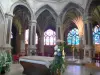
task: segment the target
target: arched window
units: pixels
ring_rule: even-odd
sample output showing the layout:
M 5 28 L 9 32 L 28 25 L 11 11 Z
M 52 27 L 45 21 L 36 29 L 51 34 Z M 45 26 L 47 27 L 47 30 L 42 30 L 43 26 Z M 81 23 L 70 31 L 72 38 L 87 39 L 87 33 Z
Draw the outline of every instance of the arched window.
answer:
M 13 33 L 11 31 L 11 40 L 13 37 Z
M 35 37 L 36 41 L 35 39 L 35 44 L 38 44 L 38 36 L 36 32 L 36 39 Z
M 25 32 L 25 44 L 28 44 L 29 33 L 29 29 L 28 28 Z
M 95 44 L 100 44 L 100 26 L 98 25 L 94 27 L 93 36 L 93 40 Z
M 28 28 L 25 32 L 25 44 L 28 44 L 29 34 L 29 30 Z M 36 32 L 36 39 L 35 37 L 36 41 L 35 39 L 35 44 L 38 44 L 38 37 Z
M 44 32 L 44 45 L 55 45 L 56 43 L 56 34 L 53 30 L 49 29 L 48 30 Z
M 78 45 L 79 43 L 79 38 L 78 29 L 75 28 L 73 29 L 68 33 L 67 37 L 67 41 L 69 45 Z

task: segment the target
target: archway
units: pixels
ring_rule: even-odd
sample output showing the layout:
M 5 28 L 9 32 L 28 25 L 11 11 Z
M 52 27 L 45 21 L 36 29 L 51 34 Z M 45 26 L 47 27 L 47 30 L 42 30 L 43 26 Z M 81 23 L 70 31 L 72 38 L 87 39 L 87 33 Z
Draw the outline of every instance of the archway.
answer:
M 87 6 L 88 15 L 92 18 L 90 19 L 91 25 L 90 23 L 91 29 L 91 35 L 89 39 L 91 40 L 90 43 L 90 44 L 92 48 L 92 57 L 95 57 L 93 58 L 97 57 L 97 55 L 100 55 L 100 51 L 98 50 L 99 48 L 100 47 L 98 37 L 99 39 L 99 34 L 97 33 L 99 33 L 100 19 L 100 1 L 95 0 L 91 0 L 91 1 L 88 7 Z M 98 58 L 99 58 L 100 57 L 98 57 Z
M 84 48 L 82 47 L 84 47 L 83 42 L 84 44 L 83 40 L 84 36 L 83 38 L 84 34 L 84 27 L 82 14 L 83 12 L 82 13 L 83 9 L 80 7 L 78 6 L 80 5 L 73 4 L 75 3 L 70 3 L 66 6 L 70 6 L 72 7 L 65 7 L 65 9 L 62 13 L 61 15 L 63 23 L 62 27 L 62 31 L 64 34 L 63 33 L 64 37 L 65 40 L 68 34 L 73 28 L 77 28 L 78 30 L 79 37 L 77 39 L 81 40 L 80 41 L 78 45 L 74 44 L 70 45 L 68 45 L 68 42 L 66 43 L 69 48 L 70 49 L 69 54 L 66 54 L 70 56 L 72 54 L 73 51 L 74 53 L 73 48 L 76 50 L 76 47 L 78 52 L 79 50 L 79 54 L 77 51 L 79 57 L 80 55 L 80 58 L 83 58 L 84 54 L 83 56 L 84 52 Z M 71 6 L 70 4 L 71 4 L 73 5 Z M 66 51 L 68 50 L 66 49 L 65 49 Z M 72 52 L 70 52 L 71 50 Z
M 16 40 L 17 30 L 15 26 L 13 25 L 12 25 L 11 38 L 11 46 L 13 47 L 11 51 L 12 51 L 12 54 L 16 54 L 17 53 L 16 46 Z
M 6 36 L 5 33 L 6 35 L 5 31 L 5 27 L 6 29 L 5 24 L 5 19 L 1 9 L 0 10 L 0 48 L 3 48 L 6 43 L 5 39 L 6 41 Z
M 28 30 L 30 19 L 31 21 L 31 15 L 29 9 L 28 11 L 28 7 L 27 9 L 26 7 L 22 5 L 19 5 L 15 7 L 13 13 L 15 16 L 13 18 L 12 31 L 13 34 L 14 32 L 13 37 L 12 43 L 13 42 L 14 42 L 13 45 L 13 49 L 15 53 L 14 54 L 26 55 L 27 53 L 25 49 L 25 32 L 27 28 Z M 27 36 L 29 36 L 28 34 Z
M 49 13 L 48 9 L 45 10 L 38 16 L 37 21 L 37 27 L 39 28 L 36 28 L 40 30 L 37 30 L 41 32 L 39 32 L 40 36 L 39 34 L 39 40 L 40 44 L 39 45 L 41 46 L 38 46 L 40 51 L 39 52 L 43 55 L 47 55 L 45 56 L 49 55 L 52 56 L 53 54 L 53 49 L 54 51 L 53 46 L 47 45 L 49 46 L 45 45 L 44 44 L 44 32 L 49 29 L 54 30 L 52 31 L 56 31 L 56 23 L 54 18 L 50 12 Z M 49 48 L 50 50 L 48 50 Z M 51 49 L 50 48 L 51 46 Z

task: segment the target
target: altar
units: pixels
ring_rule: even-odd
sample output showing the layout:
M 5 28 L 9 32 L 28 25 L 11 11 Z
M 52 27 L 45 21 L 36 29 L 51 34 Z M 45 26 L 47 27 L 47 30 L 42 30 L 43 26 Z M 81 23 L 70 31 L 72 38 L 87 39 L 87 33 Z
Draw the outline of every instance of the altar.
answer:
M 19 60 L 20 64 L 22 65 L 24 70 L 23 73 L 23 74 L 30 75 L 50 75 L 50 72 L 49 67 L 54 58 L 55 57 L 51 57 L 39 56 L 23 56 L 25 57 L 21 57 Z

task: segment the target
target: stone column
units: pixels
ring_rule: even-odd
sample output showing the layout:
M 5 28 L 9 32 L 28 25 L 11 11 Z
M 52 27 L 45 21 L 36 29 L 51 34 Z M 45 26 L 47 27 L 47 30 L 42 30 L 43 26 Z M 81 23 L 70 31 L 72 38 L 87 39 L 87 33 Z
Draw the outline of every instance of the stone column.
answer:
M 89 53 L 90 58 L 93 58 L 95 53 L 95 50 L 94 50 L 94 44 L 93 44 L 93 31 L 92 31 L 92 28 L 93 27 L 91 22 L 90 21 L 88 26 L 89 26 L 88 29 L 89 31 L 88 31 L 88 45 L 89 45 L 89 50 L 90 50 L 90 53 Z M 92 60 L 92 59 L 91 60 Z
M 23 55 L 25 55 L 25 29 L 23 29 L 21 33 L 21 38 L 20 43 L 21 41 L 21 46 L 20 53 Z
M 92 27 L 92 23 L 90 23 L 87 25 L 88 31 L 88 45 L 93 46 L 93 36 Z
M 12 26 L 13 14 L 9 13 L 7 13 L 5 14 L 6 18 L 7 27 L 6 40 L 6 48 L 7 50 L 11 50 L 12 46 L 11 48 L 11 34 Z
M 16 34 L 16 38 L 15 36 L 16 43 L 15 50 L 16 48 L 16 53 L 19 54 L 20 54 L 21 50 L 21 34 L 17 33 Z
M 37 24 L 36 20 L 34 20 L 30 22 L 29 31 L 29 48 L 28 55 L 35 55 L 36 53 L 36 47 L 35 42 L 36 30 L 36 22 Z
M 80 36 L 79 40 L 80 38 L 79 48 L 80 54 L 79 52 L 80 59 L 83 59 L 84 57 L 84 35 L 80 35 L 79 38 Z
M 56 31 L 56 39 L 61 39 L 61 34 L 60 33 L 61 31 L 61 27 L 58 25 L 57 24 Z
M 57 39 L 63 40 L 62 36 L 60 35 L 64 33 L 61 33 L 61 27 L 62 23 L 60 17 L 58 17 L 56 21 L 56 39 L 59 40 Z
M 44 31 L 41 31 L 40 40 L 39 38 L 40 42 L 40 50 L 39 48 L 40 52 L 40 54 L 41 52 L 43 56 L 44 54 Z
M 84 61 L 87 62 L 91 62 L 93 60 L 91 58 L 93 57 L 93 53 L 94 51 L 93 46 L 93 42 L 92 29 L 92 24 L 88 21 L 89 22 L 85 23 L 85 41 L 84 54 Z

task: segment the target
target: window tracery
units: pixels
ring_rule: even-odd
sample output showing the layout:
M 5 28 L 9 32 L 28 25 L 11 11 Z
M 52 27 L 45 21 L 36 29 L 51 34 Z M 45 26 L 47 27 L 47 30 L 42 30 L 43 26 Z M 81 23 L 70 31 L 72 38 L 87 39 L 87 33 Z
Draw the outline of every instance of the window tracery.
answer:
M 68 45 L 78 45 L 79 43 L 79 37 L 78 30 L 79 29 L 75 28 L 73 29 L 68 33 L 67 37 L 67 41 Z
M 55 31 L 54 31 L 50 29 L 48 29 L 48 30 L 44 32 L 44 45 L 55 45 L 56 43 L 56 35 Z
M 93 40 L 95 44 L 100 44 L 100 26 L 98 25 L 94 27 L 93 36 Z

